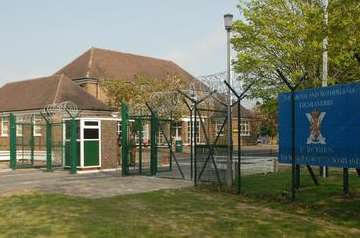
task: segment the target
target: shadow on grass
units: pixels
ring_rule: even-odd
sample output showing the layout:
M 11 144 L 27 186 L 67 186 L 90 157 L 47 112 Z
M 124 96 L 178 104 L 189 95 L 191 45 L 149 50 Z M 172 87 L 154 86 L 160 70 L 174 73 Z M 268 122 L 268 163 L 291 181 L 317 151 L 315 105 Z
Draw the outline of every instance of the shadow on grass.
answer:
M 321 181 L 321 186 L 314 186 L 308 175 L 304 172 L 302 178 L 302 188 L 297 194 L 296 203 L 290 203 L 286 197 L 290 182 L 290 176 L 288 171 L 283 171 L 277 174 L 269 175 L 248 176 L 243 178 L 243 192 L 241 196 L 232 194 L 210 191 L 208 187 L 191 188 L 172 190 L 168 190 L 98 199 L 89 199 L 59 195 L 45 194 L 29 194 L 0 198 L 0 223 L 1 237 L 157 237 L 334 237 L 360 237 L 360 209 L 359 192 L 360 178 L 351 174 L 350 180 L 352 196 L 348 198 L 342 197 L 341 176 L 337 171 L 331 171 L 331 177 Z
M 1 237 L 140 237 L 277 237 L 359 237 L 360 230 L 349 232 L 347 226 L 335 226 L 332 222 L 324 221 L 320 222 L 312 216 L 301 216 L 290 211 L 283 212 L 276 209 L 268 209 L 264 206 L 257 206 L 256 202 L 268 205 L 272 203 L 278 207 L 285 210 L 293 205 L 258 198 L 250 193 L 246 196 L 240 196 L 226 193 L 214 192 L 200 188 L 185 188 L 187 189 L 168 190 L 98 199 L 89 199 L 59 195 L 43 194 L 29 194 L 0 198 L 0 221 Z
M 322 217 L 336 222 L 337 224 L 348 225 L 352 227 L 360 227 L 360 177 L 353 173 L 351 173 L 349 178 L 350 182 L 350 195 L 345 197 L 342 191 L 342 175 L 340 170 L 335 169 L 331 170 L 328 178 L 318 178 L 320 185 L 316 187 L 306 169 L 302 169 L 301 174 L 301 187 L 296 193 L 296 200 L 293 204 L 289 201 L 291 180 L 291 174 L 289 170 L 284 170 L 276 174 L 260 175 L 247 176 L 242 178 L 242 193 L 243 197 L 256 203 L 263 204 L 272 208 L 290 211 L 300 214 Z

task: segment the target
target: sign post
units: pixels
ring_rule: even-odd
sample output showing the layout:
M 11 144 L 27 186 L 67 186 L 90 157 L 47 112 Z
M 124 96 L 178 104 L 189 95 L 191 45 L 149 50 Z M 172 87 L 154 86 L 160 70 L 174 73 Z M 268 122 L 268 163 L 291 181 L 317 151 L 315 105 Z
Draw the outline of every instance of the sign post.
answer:
M 344 195 L 348 195 L 349 193 L 349 175 L 348 168 L 343 168 L 343 191 Z
M 305 74 L 300 80 L 300 82 L 295 85 L 292 85 L 289 81 L 283 74 L 279 69 L 276 70 L 278 74 L 283 81 L 291 91 L 290 98 L 291 96 L 291 165 L 292 177 L 291 196 L 291 200 L 294 201 L 295 199 L 296 188 L 299 188 L 300 184 L 300 166 L 296 164 L 296 153 L 295 145 L 296 147 L 295 138 L 296 140 L 295 133 L 295 128 L 296 130 L 295 121 L 295 97 L 294 95 L 296 90 L 302 81 L 303 82 L 305 79 Z
M 280 140 L 279 149 L 279 159 L 280 163 L 289 163 L 293 164 L 293 156 L 296 155 L 296 164 L 309 166 L 311 165 L 325 167 L 337 167 L 343 169 L 343 188 L 344 194 L 349 194 L 349 168 L 360 169 L 360 142 L 357 138 L 360 133 L 360 111 L 356 110 L 360 105 L 360 84 L 353 84 L 337 85 L 324 88 L 310 89 L 289 93 L 279 95 L 279 136 Z M 292 134 L 293 126 L 289 121 L 288 115 L 295 112 L 295 127 L 296 131 L 295 135 Z M 296 138 L 294 143 L 292 137 Z

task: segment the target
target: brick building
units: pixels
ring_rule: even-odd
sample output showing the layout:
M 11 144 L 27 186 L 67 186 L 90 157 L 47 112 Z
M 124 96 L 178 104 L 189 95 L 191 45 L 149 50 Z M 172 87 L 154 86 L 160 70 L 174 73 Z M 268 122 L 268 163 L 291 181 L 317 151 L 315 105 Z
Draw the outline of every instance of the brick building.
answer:
M 176 76 L 188 84 L 197 84 L 200 88 L 203 84 L 193 77 L 193 76 L 171 61 L 142 56 L 131 54 L 96 48 L 91 48 L 67 65 L 58 71 L 57 74 L 62 73 L 66 75 L 86 91 L 104 103 L 108 105 L 110 100 L 104 91 L 101 87 L 101 80 L 113 80 L 130 81 L 134 79 L 136 75 L 141 74 L 156 78 L 160 80 L 169 76 Z M 243 107 L 242 108 L 242 140 L 244 144 L 256 144 L 256 123 L 255 114 Z M 183 119 L 175 125 L 175 129 L 172 136 L 178 140 L 182 140 L 185 145 L 190 144 L 190 117 L 184 115 Z M 199 135 L 198 140 L 199 143 L 205 143 L 203 132 L 198 125 L 198 131 Z M 144 131 L 145 139 L 148 139 L 149 131 Z M 234 118 L 234 133 L 235 135 L 237 125 Z M 237 113 L 233 114 L 236 118 Z M 237 143 L 236 139 L 233 143 Z
M 35 158 L 35 164 L 40 165 L 45 159 L 46 120 L 43 116 L 43 111 L 46 106 L 52 104 L 58 104 L 64 102 L 72 102 L 76 104 L 79 110 L 77 117 L 78 129 L 77 137 L 78 145 L 78 159 L 77 165 L 79 169 L 99 168 L 104 169 L 117 168 L 119 165 L 119 157 L 117 139 L 117 129 L 118 119 L 112 117 L 112 112 L 110 108 L 85 91 L 66 76 L 58 74 L 53 76 L 16 82 L 9 83 L 0 88 L 0 111 L 2 115 L 0 126 L 0 160 L 5 162 L 9 160 L 9 117 L 10 113 L 14 113 L 16 120 L 16 131 L 17 159 L 21 162 L 29 159 L 31 152 Z M 65 116 L 60 118 L 55 118 L 52 134 L 53 143 L 59 142 L 59 150 L 53 150 L 54 163 L 65 167 L 69 165 L 69 131 L 67 127 L 69 117 Z
M 91 48 L 67 65 L 51 76 L 35 79 L 9 83 L 0 88 L 0 111 L 2 115 L 0 126 L 0 161 L 9 161 L 9 114 L 13 112 L 17 120 L 17 143 L 22 144 L 23 148 L 18 150 L 19 156 L 24 158 L 29 157 L 32 152 L 24 145 L 24 141 L 29 140 L 34 144 L 34 156 L 40 160 L 44 159 L 45 141 L 45 121 L 41 114 L 42 110 L 49 104 L 71 101 L 78 106 L 80 113 L 77 117 L 79 130 L 78 135 L 79 158 L 78 169 L 119 169 L 119 157 L 118 134 L 120 130 L 120 123 L 116 109 L 109 107 L 110 100 L 101 86 L 102 80 L 114 80 L 131 81 L 139 74 L 148 75 L 159 80 L 171 76 L 177 76 L 187 84 L 203 85 L 199 81 L 173 62 L 164 60 L 96 48 Z M 59 143 L 58 151 L 53 152 L 59 161 L 59 166 L 69 166 L 68 141 L 69 143 L 67 123 L 69 118 L 61 118 L 53 133 L 53 139 Z M 254 113 L 242 107 L 242 118 L 241 131 L 243 144 L 256 144 L 255 119 Z M 185 146 L 190 143 L 190 119 L 188 115 L 184 115 L 182 119 L 174 125 L 172 137 L 177 140 L 181 140 Z M 205 143 L 205 137 L 198 120 L 198 143 Z M 150 125 L 144 125 L 144 141 L 149 141 L 150 133 Z M 221 121 L 212 123 L 209 129 L 216 132 L 221 125 Z M 234 143 L 237 143 L 236 135 L 237 131 L 237 119 L 234 119 L 233 126 Z M 225 140 L 225 133 L 220 133 L 220 140 Z M 159 135 L 159 143 L 165 143 L 164 139 Z

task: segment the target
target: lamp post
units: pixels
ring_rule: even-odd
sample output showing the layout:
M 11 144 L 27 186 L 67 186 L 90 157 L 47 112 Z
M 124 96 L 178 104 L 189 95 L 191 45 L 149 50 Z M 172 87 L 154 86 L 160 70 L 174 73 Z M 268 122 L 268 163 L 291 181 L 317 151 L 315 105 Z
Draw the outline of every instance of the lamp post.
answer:
M 325 37 L 323 40 L 323 64 L 322 73 L 322 87 L 327 87 L 328 85 L 328 38 L 327 33 Z M 329 4 L 328 0 L 323 0 L 324 20 L 324 24 L 327 29 L 328 26 L 328 4 Z M 322 166 L 324 167 L 320 167 L 320 175 L 321 175 L 325 178 L 327 177 L 328 173 L 328 167 L 326 166 Z
M 226 181 L 228 189 L 232 189 L 232 159 L 233 155 L 232 140 L 232 129 L 231 108 L 231 91 L 228 87 L 227 94 L 228 103 L 227 108 L 227 137 L 228 151 L 227 168 L 227 172 Z M 224 23 L 225 29 L 227 33 L 227 82 L 231 88 L 231 83 L 230 66 L 231 62 L 230 61 L 230 35 L 232 28 L 233 19 L 233 15 L 231 14 L 225 14 L 224 17 Z

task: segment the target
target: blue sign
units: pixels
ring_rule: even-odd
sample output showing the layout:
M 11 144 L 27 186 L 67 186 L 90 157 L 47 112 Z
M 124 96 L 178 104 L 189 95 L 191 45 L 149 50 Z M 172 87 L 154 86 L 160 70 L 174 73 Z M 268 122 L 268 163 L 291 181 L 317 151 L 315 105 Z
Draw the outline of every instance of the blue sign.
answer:
M 336 86 L 299 91 L 294 94 L 295 102 L 295 146 L 296 164 L 351 168 L 360 168 L 360 84 L 347 84 Z M 279 162 L 284 163 L 291 163 L 292 140 L 291 133 L 291 93 L 285 93 L 278 96 L 279 108 Z

